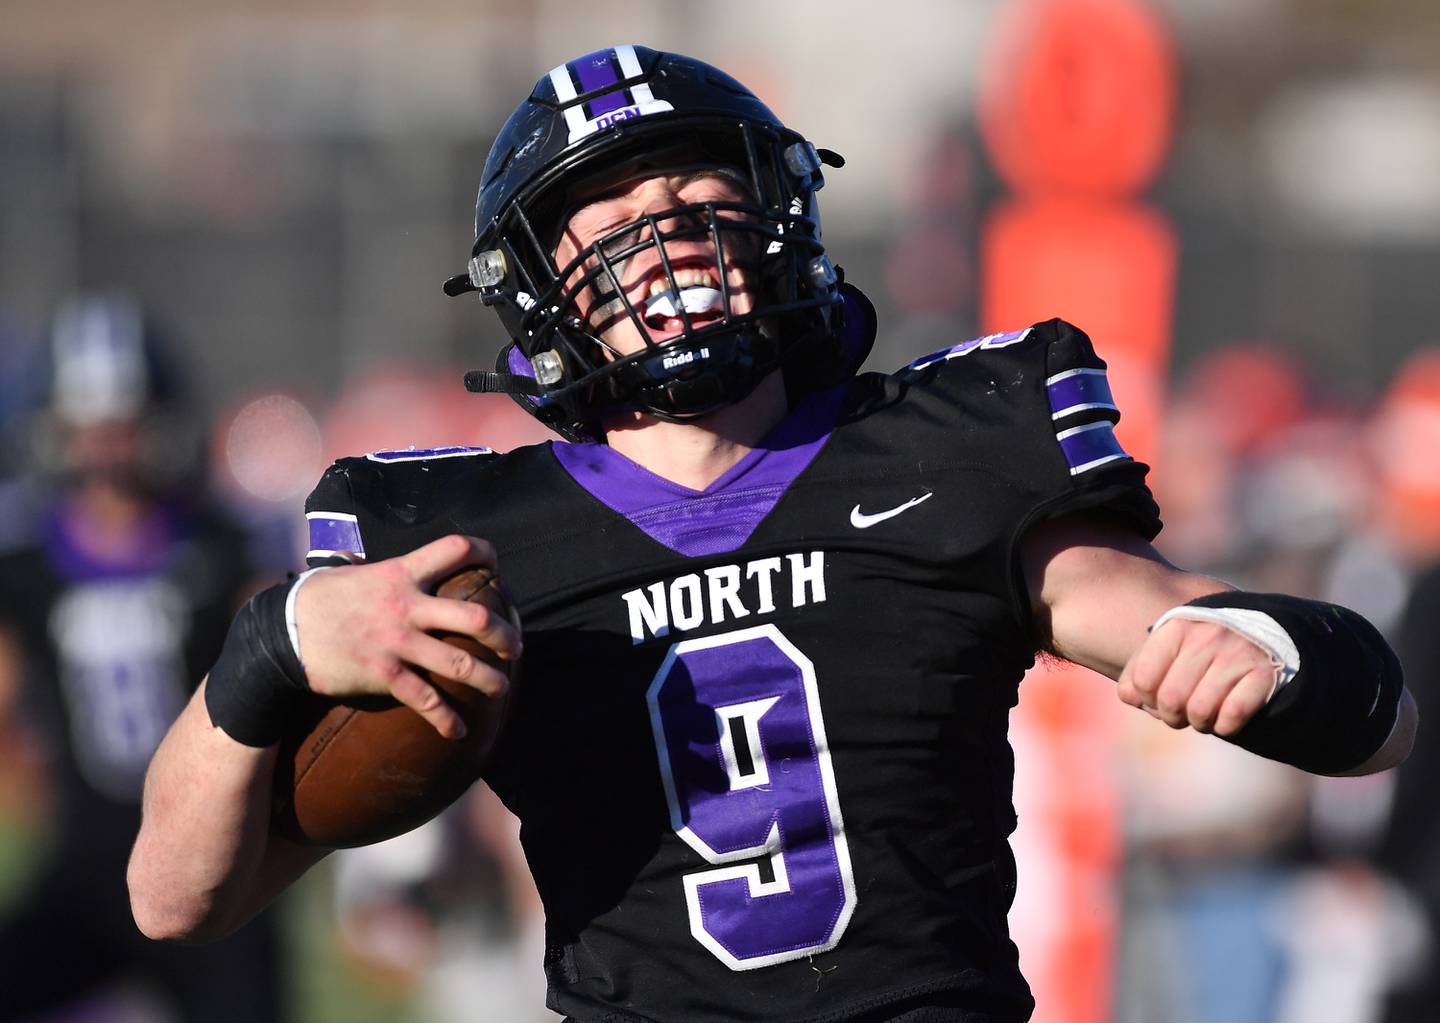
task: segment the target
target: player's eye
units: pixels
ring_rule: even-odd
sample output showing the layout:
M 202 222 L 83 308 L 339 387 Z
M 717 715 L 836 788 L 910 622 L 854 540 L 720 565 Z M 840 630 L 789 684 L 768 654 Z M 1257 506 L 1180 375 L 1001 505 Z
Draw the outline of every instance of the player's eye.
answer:
M 707 175 L 687 183 L 679 192 L 685 202 L 709 202 L 746 203 L 751 201 L 748 193 L 748 189 L 730 178 L 717 175 Z
M 643 224 L 637 224 L 612 236 L 608 236 L 609 232 L 623 226 L 624 222 L 618 222 L 603 232 L 599 233 L 601 240 L 599 248 L 607 258 L 617 258 L 628 249 L 639 242 Z

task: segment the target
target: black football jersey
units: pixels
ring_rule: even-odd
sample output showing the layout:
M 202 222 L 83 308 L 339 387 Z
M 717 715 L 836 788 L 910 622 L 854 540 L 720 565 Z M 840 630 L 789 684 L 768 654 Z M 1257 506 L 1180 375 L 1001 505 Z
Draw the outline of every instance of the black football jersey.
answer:
M 137 827 L 143 778 L 152 753 L 196 684 L 218 654 L 250 572 L 243 533 L 211 512 L 173 505 L 157 507 L 138 532 L 133 549 L 106 559 L 93 556 L 76 537 L 82 526 L 61 503 L 44 516 L 34 541 L 0 556 L 0 625 L 17 638 L 23 660 L 23 705 L 45 733 L 55 770 L 58 839 L 65 853 L 124 864 Z
M 388 452 L 336 462 L 308 500 L 313 565 L 394 556 L 451 532 L 492 540 L 526 627 L 517 709 L 485 777 L 522 821 L 522 841 L 546 908 L 550 1006 L 578 1020 L 771 1021 L 889 1019 L 907 1005 L 950 1005 L 949 1019 L 1025 1020 L 1033 1007 L 1005 922 L 1015 883 L 1007 839 L 1015 824 L 1007 717 L 1037 647 L 1016 548 L 1031 524 L 1078 509 L 1107 509 L 1150 538 L 1160 526 L 1141 466 L 1120 449 L 1104 366 L 1081 331 L 1056 320 L 976 340 L 918 360 L 894 375 L 864 374 L 835 390 L 807 396 L 757 448 L 703 492 L 657 477 L 604 445 L 541 444 L 497 456 L 480 449 Z

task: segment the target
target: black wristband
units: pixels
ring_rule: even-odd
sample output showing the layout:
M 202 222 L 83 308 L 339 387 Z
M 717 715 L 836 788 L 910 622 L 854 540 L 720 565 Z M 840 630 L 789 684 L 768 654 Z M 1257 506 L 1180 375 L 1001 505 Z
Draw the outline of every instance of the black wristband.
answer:
M 1256 754 L 1320 774 L 1335 774 L 1358 766 L 1384 746 L 1394 726 L 1403 689 L 1403 674 L 1398 658 L 1374 626 L 1357 613 L 1337 605 L 1285 595 L 1230 591 L 1211 594 L 1188 602 L 1194 607 L 1251 609 L 1270 615 L 1289 635 L 1300 653 L 1299 671 L 1249 722 L 1227 740 Z
M 309 691 L 304 669 L 290 641 L 285 618 L 286 599 L 295 582 L 293 578 L 257 593 L 244 605 L 232 623 L 220 656 L 207 677 L 205 700 L 211 722 L 237 741 L 246 745 L 263 748 L 278 743 L 287 720 Z

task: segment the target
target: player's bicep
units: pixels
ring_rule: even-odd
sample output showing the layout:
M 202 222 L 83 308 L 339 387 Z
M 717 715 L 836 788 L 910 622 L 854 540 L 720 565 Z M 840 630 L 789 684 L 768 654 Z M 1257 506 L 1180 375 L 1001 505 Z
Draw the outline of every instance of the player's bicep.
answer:
M 1232 588 L 1219 580 L 1182 571 L 1168 562 L 1147 540 L 1119 520 L 1099 513 L 1071 515 L 1041 523 L 1030 530 L 1021 542 L 1021 561 L 1033 615 L 1044 650 L 1115 678 L 1146 637 L 1148 628 L 1167 610 L 1202 595 Z

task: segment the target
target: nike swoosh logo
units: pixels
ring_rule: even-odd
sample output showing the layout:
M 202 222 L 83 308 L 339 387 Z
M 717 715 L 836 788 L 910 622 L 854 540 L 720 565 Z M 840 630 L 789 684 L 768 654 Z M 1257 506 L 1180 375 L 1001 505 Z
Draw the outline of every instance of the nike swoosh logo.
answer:
M 933 496 L 933 492 L 927 492 L 900 505 L 884 511 L 870 514 L 862 513 L 858 504 L 850 512 L 850 524 L 856 528 L 864 529 L 899 515 Z

